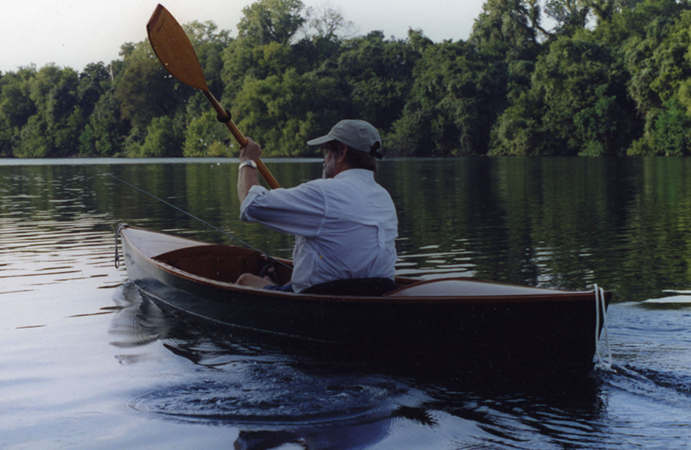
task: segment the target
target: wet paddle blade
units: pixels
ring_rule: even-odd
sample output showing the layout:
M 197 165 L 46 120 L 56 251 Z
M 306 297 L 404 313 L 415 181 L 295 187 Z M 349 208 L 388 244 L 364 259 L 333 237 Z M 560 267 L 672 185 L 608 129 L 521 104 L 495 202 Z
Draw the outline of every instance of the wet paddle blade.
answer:
M 147 25 L 149 40 L 155 53 L 162 64 L 176 79 L 190 86 L 208 92 L 208 87 L 196 54 L 189 39 L 181 26 L 165 7 L 158 4 Z

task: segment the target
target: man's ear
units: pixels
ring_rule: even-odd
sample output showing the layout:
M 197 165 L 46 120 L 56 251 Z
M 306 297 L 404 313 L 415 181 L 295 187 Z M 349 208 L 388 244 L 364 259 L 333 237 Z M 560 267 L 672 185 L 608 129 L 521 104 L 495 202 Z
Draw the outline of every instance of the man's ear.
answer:
M 348 146 L 342 143 L 339 143 L 338 153 L 337 156 L 336 160 L 339 164 L 340 163 L 344 162 L 346 157 L 346 153 L 349 151 Z

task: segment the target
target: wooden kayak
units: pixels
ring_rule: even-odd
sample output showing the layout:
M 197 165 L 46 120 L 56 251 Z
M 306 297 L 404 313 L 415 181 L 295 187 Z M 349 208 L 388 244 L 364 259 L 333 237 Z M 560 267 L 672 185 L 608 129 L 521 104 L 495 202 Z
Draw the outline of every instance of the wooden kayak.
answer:
M 277 336 L 282 340 L 309 343 L 331 350 L 337 348 L 359 358 L 400 359 L 426 364 L 430 362 L 446 365 L 477 365 L 524 369 L 559 368 L 591 370 L 595 351 L 596 297 L 593 291 L 574 292 L 512 285 L 458 277 L 426 280 L 397 277 L 395 290 L 379 296 L 322 295 L 272 291 L 235 285 L 234 281 L 243 272 L 257 273 L 266 260 L 258 252 L 240 247 L 212 244 L 124 225 L 117 228 L 121 239 L 128 277 L 143 296 L 166 306 L 241 330 Z M 290 261 L 279 258 L 278 277 L 286 283 L 290 277 Z M 605 304 L 609 303 L 612 294 L 605 292 Z M 603 324 L 601 314 L 597 325 L 599 333 Z

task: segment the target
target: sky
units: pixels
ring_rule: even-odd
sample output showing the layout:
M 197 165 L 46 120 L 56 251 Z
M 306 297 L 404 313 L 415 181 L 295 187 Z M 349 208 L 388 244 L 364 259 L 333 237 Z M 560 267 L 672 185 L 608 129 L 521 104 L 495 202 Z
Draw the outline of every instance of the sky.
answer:
M 254 2 L 250 0 L 3 0 L 0 24 L 0 72 L 16 71 L 19 67 L 34 64 L 39 68 L 49 63 L 81 70 L 88 63 L 102 61 L 106 63 L 118 58 L 119 47 L 126 42 L 138 42 L 146 39 L 146 24 L 159 1 L 182 23 L 212 20 L 221 29 L 230 30 L 232 36 L 236 36 L 236 26 L 242 16 L 242 8 Z M 373 30 L 382 30 L 387 37 L 406 38 L 408 28 L 422 29 L 425 35 L 434 41 L 466 39 L 471 32 L 474 19 L 479 15 L 485 0 L 302 0 L 306 7 L 333 8 L 355 25 L 348 35 L 361 35 Z

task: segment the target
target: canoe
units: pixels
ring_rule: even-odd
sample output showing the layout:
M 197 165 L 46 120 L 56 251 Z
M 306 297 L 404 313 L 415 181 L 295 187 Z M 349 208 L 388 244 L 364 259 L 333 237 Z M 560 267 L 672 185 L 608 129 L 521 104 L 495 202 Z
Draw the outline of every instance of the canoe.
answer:
M 362 359 L 412 361 L 418 364 L 436 363 L 466 366 L 475 365 L 529 370 L 561 368 L 572 370 L 591 370 L 596 346 L 595 329 L 601 332 L 604 314 L 596 314 L 596 296 L 594 291 L 567 291 L 521 286 L 456 277 L 428 280 L 396 277 L 396 289 L 381 295 L 324 295 L 284 292 L 240 286 L 233 283 L 242 272 L 259 272 L 266 261 L 258 252 L 246 248 L 208 243 L 125 225 L 118 228 L 129 279 L 144 297 L 171 308 L 242 331 L 276 337 L 282 341 L 306 343 L 330 353 L 336 351 Z M 281 281 L 289 281 L 291 261 L 278 258 L 277 275 Z M 609 303 L 611 295 L 604 293 L 605 306 Z

